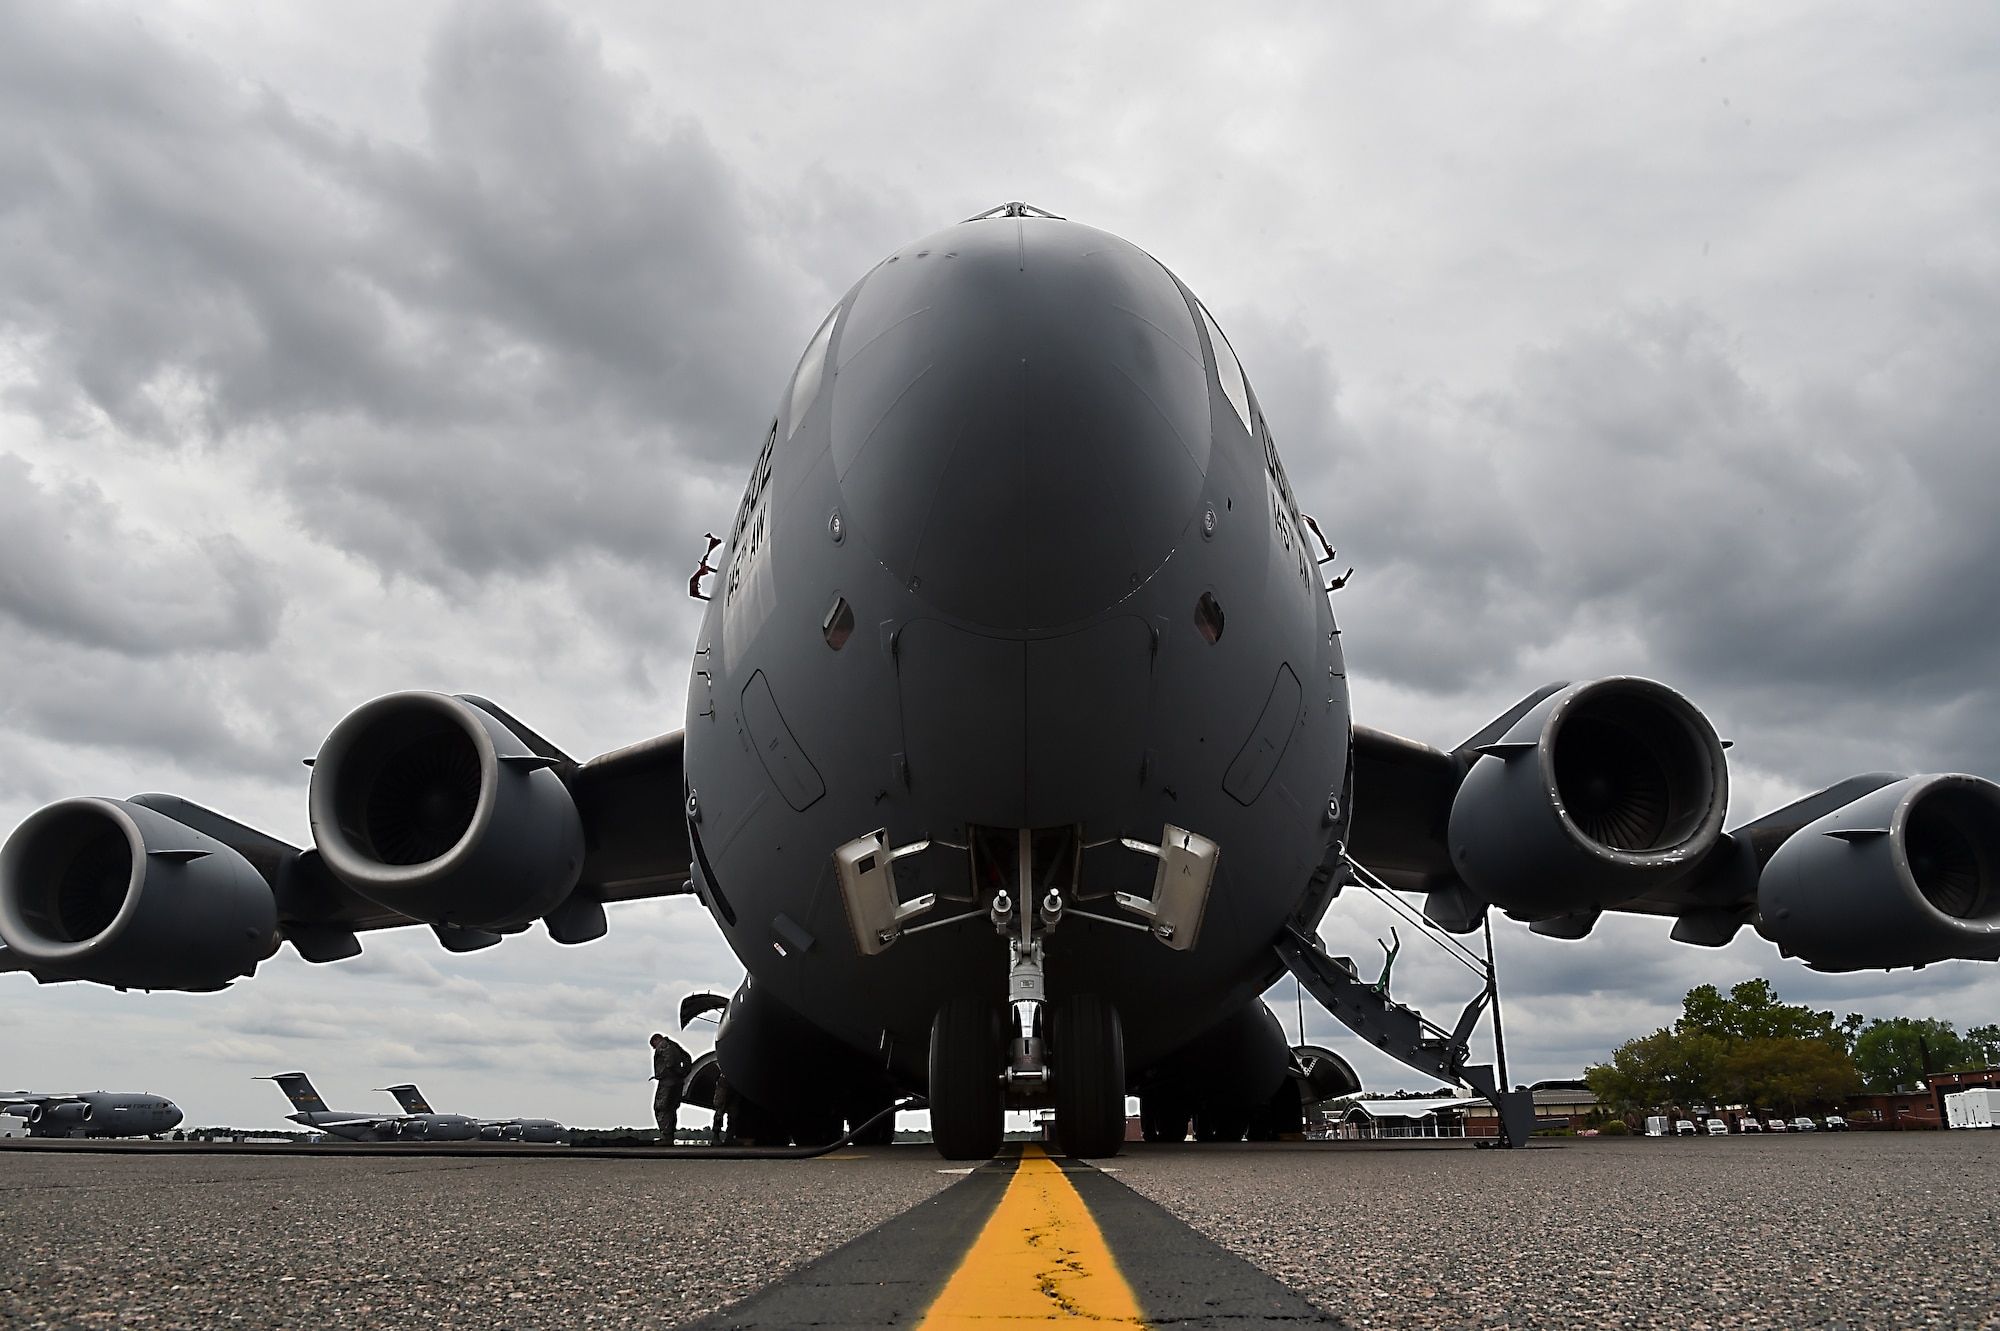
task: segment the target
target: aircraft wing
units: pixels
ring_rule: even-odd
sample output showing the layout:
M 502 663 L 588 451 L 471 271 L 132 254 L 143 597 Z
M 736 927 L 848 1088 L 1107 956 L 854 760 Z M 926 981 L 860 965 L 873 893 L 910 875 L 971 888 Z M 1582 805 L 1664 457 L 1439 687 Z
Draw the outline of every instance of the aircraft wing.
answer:
M 1349 853 L 1392 886 L 1410 892 L 1430 892 L 1460 883 L 1451 863 L 1445 836 L 1452 802 L 1466 771 L 1458 756 L 1423 743 L 1356 724 L 1353 729 L 1353 782 Z
M 587 850 L 581 883 L 600 902 L 690 893 L 690 848 L 684 815 L 683 732 L 675 731 L 593 758 L 579 765 L 568 779 L 568 789 L 583 820 Z
M 81 1095 L 60 1093 L 41 1093 L 25 1091 L 15 1091 L 10 1093 L 0 1094 L 0 1111 L 22 1106 L 40 1105 L 44 1106 L 68 1103 L 83 1103 Z
M 1672 917 L 1676 941 L 1721 947 L 1749 922 L 1782 950 L 1822 969 L 1842 970 L 2000 957 L 2000 787 L 1972 775 L 1868 773 L 1853 776 L 1725 832 L 1722 825 L 1728 797 L 1726 747 L 1704 715 L 1677 693 L 1649 680 L 1618 677 L 1539 689 L 1452 751 L 1366 727 L 1354 726 L 1347 853 L 1388 888 L 1425 894 L 1424 914 L 1447 931 L 1470 932 L 1494 905 L 1548 937 L 1581 938 L 1606 910 Z
M 596 933 L 602 933 L 601 903 L 691 892 L 682 774 L 682 732 L 664 734 L 579 763 L 489 701 L 468 696 L 463 700 L 498 718 L 557 776 L 573 803 L 585 843 L 580 877 L 564 907 L 573 910 L 578 902 L 597 913 Z M 229 847 L 249 863 L 274 894 L 278 932 L 310 961 L 333 961 L 359 953 L 355 933 L 424 922 L 374 901 L 340 879 L 316 847 L 302 849 L 175 795 L 148 793 L 129 800 Z M 500 941 L 499 932 L 440 928 L 440 940 L 455 950 L 468 950 Z M 0 950 L 0 969 L 30 969 L 26 962 Z M 595 936 L 588 923 L 566 942 Z
M 1452 896 L 1468 890 L 1450 855 L 1448 831 L 1453 805 L 1470 766 L 1482 756 L 1475 749 L 1479 736 L 1451 752 L 1384 731 L 1354 726 L 1354 805 L 1348 850 L 1351 856 L 1390 886 L 1406 892 Z M 1614 904 L 1610 909 L 1675 917 L 1693 911 L 1754 905 L 1757 874 L 1794 832 L 1897 778 L 1893 774 L 1877 773 L 1849 778 L 1724 834 L 1696 872 Z

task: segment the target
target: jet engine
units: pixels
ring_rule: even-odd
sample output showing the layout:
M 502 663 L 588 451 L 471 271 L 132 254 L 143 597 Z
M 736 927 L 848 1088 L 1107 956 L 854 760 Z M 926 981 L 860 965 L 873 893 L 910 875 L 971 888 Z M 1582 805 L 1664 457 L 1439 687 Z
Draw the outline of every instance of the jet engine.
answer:
M 579 879 L 585 848 L 581 819 L 562 781 L 551 769 L 564 761 L 537 752 L 499 718 L 465 700 L 436 693 L 406 692 L 375 699 L 344 718 L 328 737 L 314 763 L 308 808 L 314 839 L 328 868 L 349 887 L 371 901 L 426 923 L 495 930 L 528 922 L 558 907 Z
M 1914 965 L 1949 959 L 2000 959 L 2000 785 L 1969 775 L 1918 775 L 1888 784 L 1798 830 L 1779 847 L 1759 877 L 1757 929 L 1786 955 L 1797 955 L 1816 969 L 1834 971 Z
M 86 1102 L 73 1102 L 53 1105 L 35 1104 L 27 1116 L 27 1123 L 46 1132 L 67 1130 L 87 1125 L 94 1116 L 94 1106 Z
M 214 990 L 254 971 L 277 947 L 276 907 L 271 889 L 251 865 L 230 847 L 140 804 L 110 799 L 74 798 L 47 806 L 27 818 L 0 849 L 0 938 L 40 976 L 89 980 L 122 988 Z
M 1707 717 L 1672 689 L 1644 678 L 1612 677 L 1561 688 L 1521 716 L 1498 741 L 1481 744 L 1449 811 L 1448 837 L 1453 866 L 1475 893 L 1521 919 L 1550 920 L 1566 916 L 1593 920 L 1595 911 L 1674 881 L 1696 866 L 1720 837 L 1727 799 L 1727 771 L 1721 743 Z

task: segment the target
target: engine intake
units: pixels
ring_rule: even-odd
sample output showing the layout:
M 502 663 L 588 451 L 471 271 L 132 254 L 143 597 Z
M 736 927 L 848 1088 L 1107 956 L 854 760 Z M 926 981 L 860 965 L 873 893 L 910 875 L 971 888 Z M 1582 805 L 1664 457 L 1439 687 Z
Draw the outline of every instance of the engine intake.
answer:
M 1481 745 L 1451 808 L 1448 833 L 1453 865 L 1475 893 L 1519 918 L 1538 920 L 1582 916 L 1664 885 L 1688 873 L 1717 842 L 1727 804 L 1727 768 L 1721 744 L 1707 718 L 1681 695 L 1655 681 L 1613 676 L 1561 689 L 1524 714 L 1498 742 Z
M 315 762 L 308 805 L 314 838 L 326 864 L 346 884 L 370 900 L 423 922 L 489 930 L 523 924 L 554 910 L 577 883 L 585 852 L 580 817 L 562 781 L 549 769 L 557 760 L 537 755 L 524 740 L 487 711 L 457 698 L 425 691 L 378 697 L 337 724 Z
M 239 976 L 247 976 L 277 948 L 276 904 L 268 884 L 240 854 L 220 842 L 140 804 L 100 798 L 73 798 L 47 806 L 23 821 L 0 850 L 0 938 L 41 976 L 85 979 L 118 987 L 207 991 L 222 988 Z
M 2000 959 L 2000 785 L 1971 775 L 1918 775 L 1886 785 L 1800 829 L 1781 845 L 1759 876 L 1757 929 L 1787 955 L 1796 955 L 1816 969 L 1834 971 L 1927 964 L 1946 959 Z

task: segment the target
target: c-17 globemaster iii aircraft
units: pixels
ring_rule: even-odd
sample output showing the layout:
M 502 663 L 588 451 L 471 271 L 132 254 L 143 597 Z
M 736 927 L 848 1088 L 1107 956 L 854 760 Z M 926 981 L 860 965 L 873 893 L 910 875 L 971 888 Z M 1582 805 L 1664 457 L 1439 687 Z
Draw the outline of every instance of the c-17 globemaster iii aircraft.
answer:
M 291 1102 L 296 1112 L 286 1116 L 288 1120 L 347 1140 L 369 1142 L 407 1140 L 459 1141 L 477 1139 L 479 1130 L 475 1121 L 460 1115 L 439 1115 L 428 1112 L 373 1114 L 363 1111 L 337 1111 L 329 1109 L 305 1073 L 296 1071 L 258 1078 L 275 1082 Z
M 473 1119 L 477 1138 L 490 1141 L 503 1140 L 536 1143 L 552 1143 L 559 1140 L 564 1125 L 552 1119 L 511 1117 L 496 1119 Z M 432 1108 L 417 1086 L 413 1084 L 403 1084 L 385 1088 L 401 1105 L 408 1121 L 459 1116 L 439 1116 Z
M 29 1137 L 115 1138 L 154 1135 L 172 1130 L 182 1122 L 182 1112 L 170 1099 L 148 1093 L 118 1093 L 101 1091 L 70 1093 L 18 1091 L 0 1094 L 0 1114 L 25 1119 Z
M 1148 1135 L 1178 1139 L 1191 1117 L 1231 1136 L 1253 1117 L 1295 1122 L 1291 1050 L 1259 995 L 1289 967 L 1339 1018 L 1409 1064 L 1494 1098 L 1515 1141 L 1525 1108 L 1466 1052 L 1480 999 L 1449 1030 L 1430 1024 L 1320 950 L 1315 930 L 1348 882 L 1419 894 L 1433 924 L 1469 933 L 1495 908 L 1547 935 L 1580 939 L 1607 909 L 1671 917 L 1677 941 L 1717 947 L 1748 923 L 1785 953 L 1830 971 L 2000 957 L 2000 787 L 1976 776 L 1865 774 L 1728 831 L 1725 747 L 1699 708 L 1664 684 L 1625 676 L 1549 685 L 1448 751 L 1355 725 L 1318 524 L 1301 514 L 1260 402 L 1211 312 L 1161 263 L 1124 240 L 1017 203 L 908 244 L 870 270 L 816 327 L 756 449 L 746 492 L 719 548 L 716 583 L 697 638 L 683 728 L 580 763 L 487 699 L 410 691 L 368 701 L 335 726 L 315 757 L 308 802 L 314 845 L 302 851 L 172 795 L 62 800 L 29 816 L 0 850 L 0 966 L 127 987 L 213 989 L 249 974 L 285 940 L 313 962 L 356 955 L 360 931 L 421 921 L 454 951 L 489 946 L 539 920 L 562 943 L 601 936 L 608 902 L 692 890 L 747 970 L 716 1037 L 734 1120 L 760 1140 L 825 1141 L 906 1093 L 926 1094 L 940 1151 L 973 1159 L 997 1148 L 1006 1108 L 1051 1105 L 1064 1149 L 1088 1157 L 1118 1150 L 1127 1093 L 1139 1095 Z
M 288 1120 L 354 1141 L 433 1141 L 508 1140 L 549 1143 L 558 1140 L 563 1125 L 550 1119 L 484 1119 L 434 1112 L 414 1083 L 383 1088 L 401 1105 L 401 1112 L 386 1114 L 329 1110 L 304 1072 L 290 1072 L 259 1079 L 273 1080 L 292 1102 L 295 1111 Z
M 288 1072 L 258 1079 L 275 1081 L 297 1111 L 287 1116 L 288 1120 L 354 1141 L 498 1141 L 557 1142 L 563 1126 L 554 1120 L 514 1118 L 482 1119 L 434 1111 L 414 1083 L 382 1088 L 395 1097 L 402 1112 L 385 1114 L 329 1110 L 304 1072 Z

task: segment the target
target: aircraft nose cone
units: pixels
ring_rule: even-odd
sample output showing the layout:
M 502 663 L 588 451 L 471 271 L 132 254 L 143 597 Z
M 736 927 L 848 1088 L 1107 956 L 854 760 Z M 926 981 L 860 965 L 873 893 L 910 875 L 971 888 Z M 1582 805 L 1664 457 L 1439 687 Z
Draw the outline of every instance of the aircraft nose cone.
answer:
M 1150 576 L 1192 530 L 1209 460 L 1212 416 L 1196 321 L 1179 287 L 1156 260 L 1123 240 L 1081 225 L 1055 220 L 1002 218 L 962 224 L 907 247 L 870 273 L 835 338 L 831 447 L 847 521 L 885 567 L 925 602 L 965 621 L 1010 631 L 1074 623 L 1120 600 Z

